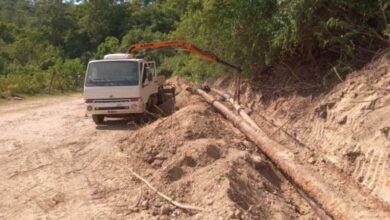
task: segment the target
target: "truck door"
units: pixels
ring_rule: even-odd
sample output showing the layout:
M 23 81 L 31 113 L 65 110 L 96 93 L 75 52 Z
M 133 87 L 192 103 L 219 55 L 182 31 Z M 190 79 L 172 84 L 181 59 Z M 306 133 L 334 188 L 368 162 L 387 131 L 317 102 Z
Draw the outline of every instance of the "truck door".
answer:
M 153 82 L 153 79 L 156 75 L 156 71 L 155 62 L 144 62 L 146 63 L 142 63 L 142 86 L 145 87 L 149 85 L 149 84 Z
M 148 74 L 149 73 L 148 77 L 150 81 L 153 81 L 153 78 L 157 75 L 156 70 L 156 65 L 154 61 L 149 61 L 151 62 L 146 62 L 146 66 L 148 70 Z
M 146 103 L 147 101 L 151 95 L 159 93 L 158 92 L 158 83 L 156 82 L 154 82 L 154 78 L 156 75 L 156 73 L 155 62 L 143 62 L 142 65 L 142 72 L 141 91 L 141 95 L 143 99 Z

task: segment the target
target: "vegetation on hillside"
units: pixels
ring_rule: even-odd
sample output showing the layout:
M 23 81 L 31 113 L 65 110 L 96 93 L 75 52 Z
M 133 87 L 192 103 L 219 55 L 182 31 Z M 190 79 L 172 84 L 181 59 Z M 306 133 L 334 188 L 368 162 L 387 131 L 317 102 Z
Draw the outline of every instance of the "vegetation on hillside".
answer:
M 390 0 L 257 0 L 247 1 L 225 0 L 114 0 L 64 1 L 60 0 L 0 0 L 0 95 L 6 96 L 18 93 L 28 93 L 32 94 L 47 91 L 54 73 L 53 89 L 57 91 L 77 90 L 82 84 L 87 60 L 102 58 L 104 54 L 112 52 L 124 52 L 132 43 L 169 39 L 183 39 L 215 53 L 227 60 L 243 67 L 244 71 L 248 76 L 261 74 L 269 67 L 292 57 L 300 57 L 302 61 L 313 62 L 324 54 L 333 58 L 328 61 L 342 73 L 349 70 L 348 65 L 359 51 L 369 51 L 374 54 L 381 46 L 388 44 L 390 29 Z M 154 59 L 161 65 L 160 70 L 168 71 L 196 80 L 227 72 L 220 65 L 212 64 L 183 52 L 170 50 L 145 54 L 149 58 Z

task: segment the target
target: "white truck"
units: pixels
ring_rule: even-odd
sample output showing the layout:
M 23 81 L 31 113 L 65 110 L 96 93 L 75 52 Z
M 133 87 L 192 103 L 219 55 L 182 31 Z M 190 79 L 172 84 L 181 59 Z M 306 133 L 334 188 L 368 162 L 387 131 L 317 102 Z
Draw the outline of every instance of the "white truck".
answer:
M 87 68 L 84 89 L 84 96 L 87 114 L 92 116 L 94 122 L 99 125 L 104 122 L 105 117 L 132 117 L 133 119 L 142 118 L 147 112 L 156 110 L 169 112 L 173 111 L 175 87 L 164 88 L 165 76 L 157 76 L 156 71 L 155 62 L 149 62 L 143 59 L 133 59 L 130 54 L 110 54 L 105 56 L 103 60 L 98 60 L 90 61 Z

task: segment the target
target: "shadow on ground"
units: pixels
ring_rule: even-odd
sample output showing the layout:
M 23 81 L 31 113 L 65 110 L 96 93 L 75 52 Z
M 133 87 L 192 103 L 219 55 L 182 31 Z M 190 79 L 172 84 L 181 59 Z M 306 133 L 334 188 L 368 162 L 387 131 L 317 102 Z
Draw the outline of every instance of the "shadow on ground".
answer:
M 137 123 L 133 120 L 127 119 L 106 119 L 106 121 L 101 125 L 97 125 L 96 128 L 98 130 L 136 130 L 143 126 L 142 124 Z

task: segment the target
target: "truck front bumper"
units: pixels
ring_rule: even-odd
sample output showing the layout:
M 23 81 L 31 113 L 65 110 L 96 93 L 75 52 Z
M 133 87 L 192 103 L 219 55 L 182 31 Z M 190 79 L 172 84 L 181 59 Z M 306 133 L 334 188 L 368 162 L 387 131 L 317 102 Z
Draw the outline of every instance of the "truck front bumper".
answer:
M 132 114 L 143 113 L 144 111 L 144 105 L 141 101 L 137 101 L 133 102 L 129 100 L 127 101 L 114 102 L 110 101 L 111 102 L 106 102 L 95 100 L 94 102 L 90 103 L 86 103 L 86 112 L 87 114 L 98 115 L 103 115 L 107 116 L 114 115 L 121 115 Z

